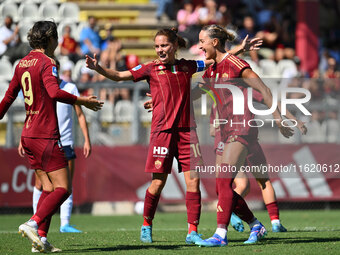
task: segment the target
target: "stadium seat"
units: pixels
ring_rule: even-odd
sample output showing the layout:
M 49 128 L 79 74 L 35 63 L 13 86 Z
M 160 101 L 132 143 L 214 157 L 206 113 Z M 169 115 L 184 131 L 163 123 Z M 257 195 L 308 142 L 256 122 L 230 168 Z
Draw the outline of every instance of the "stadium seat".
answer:
M 257 75 L 261 77 L 262 75 L 262 70 L 256 62 L 248 58 L 244 60 L 249 64 L 252 69 Z
M 0 76 L 0 99 L 1 101 L 4 96 L 7 90 L 9 85 L 9 81 L 7 81 L 3 79 L 2 80 Z M 1 66 L 1 61 L 0 64 Z
M 276 64 L 275 61 L 274 61 L 270 59 L 261 59 L 259 62 L 259 66 L 261 67 L 262 71 L 262 77 L 269 78 L 279 78 L 279 72 Z
M 134 23 L 138 17 L 140 13 L 138 10 L 81 10 L 80 13 L 79 17 L 81 21 L 85 21 L 87 20 L 89 16 L 93 16 L 97 18 L 98 19 L 114 20 L 118 22 L 123 24 Z
M 100 120 L 101 122 L 110 123 L 114 122 L 115 118 L 114 113 L 114 105 L 109 101 L 105 101 L 103 107 L 100 112 Z
M 27 35 L 28 31 L 33 27 L 34 23 L 32 22 L 23 21 L 19 23 L 19 35 L 22 42 L 26 43 L 28 42 Z
M 119 122 L 131 122 L 133 117 L 133 112 L 134 108 L 132 102 L 128 100 L 119 100 L 116 104 L 115 109 L 116 121 Z
M 17 22 L 18 20 L 18 12 L 17 5 L 15 3 L 11 2 L 5 2 L 0 5 L 0 11 L 1 17 L 5 17 L 9 15 L 10 16 L 12 17 L 14 22 Z
M 4 80 L 8 80 L 8 81 L 12 79 L 12 65 L 8 60 L 2 59 L 0 61 L 0 79 Z
M 50 19 L 52 18 L 55 22 L 59 22 L 60 20 L 59 12 L 58 11 L 59 9 L 57 5 L 52 2 L 53 3 L 48 2 L 44 2 L 40 5 L 39 10 L 39 16 L 43 19 Z M 61 35 L 60 33 L 59 35 Z
M 29 21 L 34 22 L 40 20 L 40 17 L 37 5 L 34 3 L 29 3 L 25 2 L 20 5 L 18 9 L 18 13 L 21 22 L 24 21 Z
M 66 2 L 67 3 L 62 3 L 59 8 L 59 16 L 65 21 L 73 22 L 77 22 L 79 19 L 79 7 L 78 5 L 74 3 Z
M 86 61 L 85 59 L 82 59 L 78 60 L 73 69 L 72 74 L 72 80 L 74 81 L 78 81 L 78 80 L 80 76 L 81 70 L 85 65 L 86 67 Z
M 296 65 L 293 60 L 287 59 L 282 59 L 284 60 L 280 60 L 277 65 L 278 70 L 280 74 L 281 75 L 282 75 L 286 68 L 287 69 L 293 69 L 297 70 Z

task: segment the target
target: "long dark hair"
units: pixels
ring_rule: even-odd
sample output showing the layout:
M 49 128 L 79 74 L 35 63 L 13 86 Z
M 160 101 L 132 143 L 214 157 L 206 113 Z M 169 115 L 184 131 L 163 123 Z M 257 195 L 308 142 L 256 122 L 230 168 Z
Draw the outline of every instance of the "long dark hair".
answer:
M 186 46 L 186 42 L 182 37 L 177 34 L 178 30 L 178 29 L 174 27 L 170 29 L 168 28 L 162 29 L 157 32 L 154 38 L 154 40 L 157 36 L 162 35 L 167 37 L 170 42 L 174 44 L 177 42 L 180 49 L 181 48 L 185 48 Z
M 40 48 L 44 49 L 48 48 L 49 38 L 54 37 L 52 38 L 58 39 L 57 28 L 56 24 L 54 22 L 50 21 L 37 21 L 29 31 L 27 36 L 29 44 L 33 49 L 37 49 Z

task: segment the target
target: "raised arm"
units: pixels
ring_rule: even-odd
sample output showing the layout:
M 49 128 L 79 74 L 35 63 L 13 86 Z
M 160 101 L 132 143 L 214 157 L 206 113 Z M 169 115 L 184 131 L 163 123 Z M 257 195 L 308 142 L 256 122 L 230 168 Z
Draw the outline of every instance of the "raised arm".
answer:
M 124 71 L 120 72 L 116 70 L 111 69 L 102 67 L 103 66 L 99 65 L 98 61 L 96 58 L 96 54 L 94 54 L 94 58 L 90 57 L 91 56 L 86 55 L 86 64 L 87 68 L 94 70 L 100 74 L 111 80 L 116 81 L 133 80 L 133 76 L 130 71 Z

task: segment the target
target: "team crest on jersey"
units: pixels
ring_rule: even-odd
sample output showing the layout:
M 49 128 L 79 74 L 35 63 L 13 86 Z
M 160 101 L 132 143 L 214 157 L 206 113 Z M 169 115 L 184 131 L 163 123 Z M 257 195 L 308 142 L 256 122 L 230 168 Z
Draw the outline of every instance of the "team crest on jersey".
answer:
M 222 79 L 223 81 L 227 81 L 229 77 L 230 76 L 226 73 L 223 73 L 222 75 Z
M 154 164 L 155 164 L 155 168 L 158 169 L 160 169 L 161 165 L 162 167 L 162 162 L 160 160 L 156 160 Z
M 142 66 L 143 65 L 138 65 L 133 68 L 131 69 L 134 71 L 135 71 L 139 70 Z
M 57 68 L 58 67 L 54 66 L 52 68 L 52 75 L 56 77 L 58 77 L 58 73 Z
M 161 71 L 157 74 L 162 75 L 166 73 L 163 71 Z

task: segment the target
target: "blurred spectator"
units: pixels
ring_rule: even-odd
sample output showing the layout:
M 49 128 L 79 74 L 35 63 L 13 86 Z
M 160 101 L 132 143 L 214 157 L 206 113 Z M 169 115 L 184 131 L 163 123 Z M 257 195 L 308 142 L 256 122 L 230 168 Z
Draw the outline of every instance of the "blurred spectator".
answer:
M 103 66 L 109 68 L 113 69 L 117 69 L 116 66 L 117 61 L 119 61 L 120 57 L 119 50 L 120 52 L 121 46 L 121 42 L 113 36 L 113 29 L 110 24 L 105 27 L 106 33 L 106 37 L 101 46 L 101 51 L 100 61 Z
M 199 15 L 198 11 L 199 7 L 198 5 L 194 10 L 194 6 L 190 0 L 185 0 L 184 2 L 183 9 L 180 9 L 177 14 L 178 30 L 179 35 L 188 40 L 188 47 L 189 47 L 198 42 L 198 37 L 201 27 L 199 24 Z
M 243 27 L 239 32 L 239 43 L 241 43 L 244 38 L 248 35 L 249 35 L 249 38 L 255 38 L 257 32 L 256 29 L 254 19 L 250 16 L 245 16 L 243 20 Z M 257 51 L 250 51 L 249 54 L 252 60 L 258 64 L 259 60 L 258 54 Z
M 88 27 L 83 28 L 80 34 L 80 43 L 81 51 L 83 55 L 90 54 L 94 54 L 94 53 L 98 54 L 100 53 L 101 45 L 101 39 L 97 30 L 97 20 L 94 16 L 89 16 L 88 19 Z
M 61 72 L 60 77 L 61 79 L 67 82 L 72 82 L 72 70 L 74 66 L 73 62 L 69 61 L 65 62 L 61 67 L 60 74 Z
M 81 58 L 81 52 L 79 46 L 77 42 L 71 35 L 71 27 L 68 25 L 66 25 L 63 30 L 63 34 L 59 41 L 60 53 L 60 54 L 64 56 L 68 56 L 69 59 L 75 63 Z
M 217 5 L 215 1 L 213 0 L 205 0 L 204 3 L 205 3 L 205 7 L 203 7 L 198 10 L 199 14 L 199 22 L 201 25 L 220 24 L 221 24 L 223 20 L 223 16 L 222 13 L 217 10 Z
M 158 21 L 161 21 L 162 15 L 165 13 L 168 17 L 171 20 L 175 20 L 175 18 L 174 5 L 173 0 L 157 0 L 156 3 L 158 4 L 157 7 L 156 13 L 156 17 Z
M 19 27 L 20 26 L 16 25 L 14 30 L 12 29 L 13 21 L 12 17 L 7 15 L 4 21 L 4 25 L 0 27 L 0 56 L 7 56 L 12 64 L 18 59 L 19 59 L 25 56 L 31 49 L 27 43 L 22 43 L 19 36 Z

